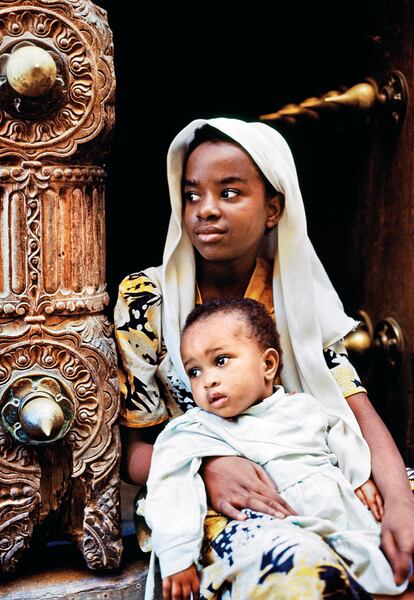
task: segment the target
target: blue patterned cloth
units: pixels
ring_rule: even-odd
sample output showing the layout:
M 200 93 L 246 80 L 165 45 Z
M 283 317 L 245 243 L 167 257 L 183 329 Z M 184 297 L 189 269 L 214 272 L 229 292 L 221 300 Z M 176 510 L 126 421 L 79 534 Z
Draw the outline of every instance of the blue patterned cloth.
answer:
M 212 511 L 208 513 L 205 523 L 206 540 L 203 552 L 204 566 L 201 578 L 202 600 L 269 600 L 275 598 L 283 600 L 352 599 L 368 599 L 372 597 L 347 572 L 346 565 L 336 553 L 325 543 L 319 535 L 288 522 L 284 523 L 269 516 L 246 509 L 247 519 L 243 521 L 231 521 Z M 218 535 L 217 532 L 226 520 L 227 524 Z

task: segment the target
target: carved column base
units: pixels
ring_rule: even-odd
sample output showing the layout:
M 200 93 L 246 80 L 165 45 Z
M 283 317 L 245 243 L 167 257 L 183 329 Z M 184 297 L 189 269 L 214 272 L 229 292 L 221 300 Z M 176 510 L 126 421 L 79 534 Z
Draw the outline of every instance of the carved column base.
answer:
M 41 498 L 40 491 L 40 483 L 41 471 L 34 450 L 15 443 L 9 436 L 3 434 L 0 429 L 0 571 L 7 573 L 14 572 L 24 551 L 28 548 L 33 531 L 33 527 L 38 518 Z
M 119 400 L 114 341 L 111 337 L 112 327 L 103 315 L 51 316 L 47 324 L 41 320 L 28 325 L 26 320 L 13 319 L 14 331 L 6 338 L 0 337 L 0 413 L 6 433 L 0 432 L 0 572 L 14 571 L 23 552 L 29 545 L 34 525 L 43 522 L 52 510 L 62 520 L 62 532 L 75 538 L 89 569 L 111 569 L 119 567 L 122 554 L 120 523 L 119 473 L 120 443 L 118 426 L 116 422 L 119 406 Z M 61 383 L 56 389 L 56 399 L 64 409 L 66 422 L 61 426 L 65 437 L 54 436 L 50 441 L 32 440 L 19 421 L 19 409 L 29 395 L 42 394 L 44 382 L 49 382 L 51 394 L 56 380 Z M 68 507 L 71 516 L 64 523 Z
M 120 451 L 120 440 L 118 427 L 114 427 L 112 431 L 112 443 L 99 462 L 91 464 L 81 477 L 85 494 L 85 503 L 83 521 L 83 531 L 78 537 L 78 543 L 87 565 L 91 569 L 111 569 L 119 567 L 123 549 L 121 540 L 120 523 L 120 486 L 119 473 Z

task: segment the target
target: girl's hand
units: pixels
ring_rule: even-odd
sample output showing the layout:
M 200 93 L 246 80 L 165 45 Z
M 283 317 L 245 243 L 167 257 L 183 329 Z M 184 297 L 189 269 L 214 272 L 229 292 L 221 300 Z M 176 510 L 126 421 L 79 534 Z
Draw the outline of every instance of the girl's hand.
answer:
M 188 568 L 163 579 L 162 590 L 163 596 L 163 600 L 190 600 L 191 598 L 194 600 L 198 600 L 200 586 L 198 574 L 195 565 L 193 565 Z
M 396 584 L 400 584 L 412 574 L 412 558 L 414 550 L 414 500 L 411 498 L 400 498 L 393 501 L 390 505 L 385 502 L 385 507 L 382 523 L 382 541 L 381 546 L 389 561 L 393 570 Z
M 368 479 L 365 483 L 355 490 L 355 493 L 362 503 L 369 508 L 377 521 L 381 523 L 384 513 L 383 500 L 373 480 Z
M 231 456 L 233 457 L 214 457 L 204 460 L 201 474 L 206 487 L 210 503 L 213 509 L 232 519 L 243 520 L 247 517 L 241 510 L 245 508 L 264 513 L 280 518 L 290 515 L 296 515 L 295 511 L 288 505 L 278 493 L 276 486 L 261 466 L 245 458 Z

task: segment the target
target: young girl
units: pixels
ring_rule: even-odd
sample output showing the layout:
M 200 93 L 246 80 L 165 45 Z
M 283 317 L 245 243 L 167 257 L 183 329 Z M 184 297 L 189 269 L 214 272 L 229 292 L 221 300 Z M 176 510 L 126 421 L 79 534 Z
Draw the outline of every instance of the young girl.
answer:
M 389 433 L 370 403 L 347 357 L 341 340 L 355 326 L 355 322 L 344 314 L 341 303 L 307 236 L 305 214 L 293 159 L 286 143 L 277 131 L 264 124 L 219 118 L 192 121 L 173 141 L 168 154 L 168 175 L 172 212 L 164 251 L 163 264 L 129 276 L 122 282 L 115 312 L 116 336 L 126 375 L 123 385 L 124 404 L 122 422 L 125 426 L 123 447 L 124 477 L 135 484 L 145 484 L 148 478 L 153 442 L 162 424 L 194 406 L 188 379 L 181 361 L 179 349 L 180 330 L 194 305 L 215 297 L 244 296 L 260 300 L 275 318 L 284 351 L 283 387 L 288 391 L 307 392 L 318 398 L 330 414 L 342 419 L 359 449 L 359 460 L 347 464 L 346 478 L 357 488 L 372 475 L 384 500 L 385 512 L 382 523 L 382 544 L 399 584 L 407 576 L 414 544 L 414 506 L 403 462 Z M 242 457 L 215 457 L 203 462 L 202 474 L 212 508 L 232 519 L 244 519 L 243 508 L 279 516 L 293 514 L 292 508 L 282 499 L 262 467 Z M 257 569 L 257 594 L 271 581 L 275 598 L 280 587 L 299 585 L 305 579 L 326 598 L 335 594 L 352 595 L 352 581 L 325 543 L 315 544 L 297 535 L 289 583 L 279 581 L 274 572 L 281 559 L 276 548 L 262 547 L 261 565 L 272 559 L 275 569 Z M 240 565 L 237 577 L 242 581 L 247 549 L 238 543 L 239 531 L 257 527 L 253 518 L 235 523 L 223 554 L 221 534 L 229 520 L 211 511 L 206 518 L 206 539 L 210 548 L 210 558 L 222 579 L 221 589 L 214 589 L 224 597 L 229 560 Z
M 202 458 L 217 455 L 241 455 L 262 465 L 271 478 L 277 481 L 281 494 L 298 513 L 283 520 L 272 517 L 258 516 L 266 525 L 266 534 L 275 544 L 281 530 L 301 527 L 322 537 L 344 560 L 356 580 L 370 593 L 400 594 L 408 586 L 406 581 L 401 587 L 395 584 L 391 568 L 380 548 L 380 525 L 360 501 L 337 465 L 335 449 L 347 444 L 346 462 L 358 461 L 358 453 L 354 452 L 353 441 L 340 419 L 331 417 L 314 397 L 304 393 L 289 395 L 279 385 L 274 392 L 273 383 L 276 373 L 281 371 L 281 350 L 273 321 L 262 304 L 252 299 L 234 298 L 229 300 L 214 300 L 196 307 L 188 317 L 182 334 L 181 355 L 197 407 L 169 423 L 156 440 L 147 487 L 146 518 L 152 530 L 153 545 L 160 562 L 164 600 L 189 600 L 191 591 L 195 598 L 200 589 L 196 565 L 200 558 L 204 520 L 207 508 L 205 490 L 198 472 Z M 249 587 L 238 588 L 237 577 L 231 589 L 232 597 L 254 598 L 255 577 Z M 365 493 L 365 484 L 359 488 L 373 512 L 380 512 L 377 498 Z M 208 596 L 201 576 L 201 596 Z M 289 560 L 290 548 L 285 548 L 284 561 Z M 255 545 L 255 536 L 250 536 L 249 545 Z M 209 582 L 208 565 L 204 572 Z

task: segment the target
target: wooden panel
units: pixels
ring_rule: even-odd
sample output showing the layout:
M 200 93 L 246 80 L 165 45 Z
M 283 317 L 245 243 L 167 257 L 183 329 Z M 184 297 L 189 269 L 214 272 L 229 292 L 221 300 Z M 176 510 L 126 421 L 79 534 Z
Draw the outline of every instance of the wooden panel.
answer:
M 365 141 L 367 147 L 366 160 L 361 166 L 354 220 L 346 255 L 346 262 L 351 268 L 346 271 L 345 285 L 348 291 L 348 301 L 356 308 L 364 308 L 370 315 L 374 323 L 389 316 L 395 318 L 402 328 L 405 341 L 404 359 L 401 371 L 393 378 L 387 377 L 378 369 L 372 368 L 369 382 L 371 398 L 382 415 L 410 465 L 414 459 L 413 420 L 413 393 L 411 359 L 414 352 L 414 305 L 414 196 L 413 183 L 414 157 L 413 147 L 414 131 L 414 114 L 410 102 L 404 126 L 400 132 L 389 130 L 379 115 L 373 122 Z M 409 0 L 402 0 L 391 3 L 384 3 L 382 25 L 376 36 L 382 47 L 384 59 L 376 76 L 380 79 L 390 70 L 398 69 L 403 72 L 407 80 L 411 98 L 414 92 L 413 36 L 414 22 L 414 6 Z
M 27 242 L 27 235 L 25 217 L 26 206 L 24 194 L 21 192 L 15 192 L 10 195 L 10 211 L 9 234 L 10 259 L 11 267 L 11 287 L 14 293 L 20 294 L 25 290 L 26 284 L 26 264 Z
M 57 211 L 58 201 L 56 194 L 53 190 L 46 190 L 42 197 L 43 215 L 43 231 L 44 243 L 42 248 L 43 252 L 44 275 L 44 288 L 47 293 L 55 293 L 58 288 L 59 283 L 61 258 L 60 260 L 57 236 L 58 229 L 57 220 Z

